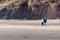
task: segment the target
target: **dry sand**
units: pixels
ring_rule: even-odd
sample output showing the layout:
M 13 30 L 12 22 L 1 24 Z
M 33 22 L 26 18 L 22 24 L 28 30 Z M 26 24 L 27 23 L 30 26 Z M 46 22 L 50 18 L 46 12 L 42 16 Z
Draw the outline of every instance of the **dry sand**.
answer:
M 42 21 L 40 20 L 30 20 L 32 21 L 28 20 L 12 20 L 8 21 L 7 19 L 7 21 L 5 20 L 1 21 L 3 20 L 0 20 L 0 40 L 60 40 L 60 20 L 58 19 L 54 20 L 49 20 L 48 19 L 47 26 L 41 26 L 40 22 Z

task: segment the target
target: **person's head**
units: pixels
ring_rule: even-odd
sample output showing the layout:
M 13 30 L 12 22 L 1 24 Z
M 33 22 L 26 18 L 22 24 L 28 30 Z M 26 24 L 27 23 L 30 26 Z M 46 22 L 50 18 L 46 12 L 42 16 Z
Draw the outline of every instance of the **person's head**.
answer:
M 46 18 L 48 17 L 44 17 L 42 18 Z

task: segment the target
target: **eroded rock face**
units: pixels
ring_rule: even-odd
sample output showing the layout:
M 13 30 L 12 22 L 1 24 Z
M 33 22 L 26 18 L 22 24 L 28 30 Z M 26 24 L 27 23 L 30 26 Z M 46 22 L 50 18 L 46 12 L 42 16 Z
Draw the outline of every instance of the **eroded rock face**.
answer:
M 0 19 L 23 19 L 26 16 L 24 14 L 27 13 L 27 9 L 28 9 L 28 4 L 27 4 L 27 1 L 23 2 L 22 4 L 19 4 L 19 1 L 18 2 L 12 3 L 6 6 L 5 8 L 3 8 L 0 12 L 1 15 L 4 15 L 0 17 Z M 18 4 L 17 3 L 18 3 Z M 17 4 L 17 5 L 16 5 Z
M 0 14 L 4 16 L 1 16 L 0 19 L 13 19 L 13 14 L 17 13 L 16 12 L 16 11 L 18 8 L 19 7 L 16 5 L 13 4 L 15 3 L 12 3 L 6 6 L 6 7 L 1 10 L 0 9 Z M 15 7 L 17 6 L 17 8 Z
M 0 3 L 2 3 L 6 1 L 7 0 L 0 0 Z
M 40 19 L 44 17 L 45 16 L 50 19 L 56 19 L 57 17 L 60 18 L 60 11 L 57 10 L 57 7 L 59 10 L 60 5 L 58 8 L 54 3 L 50 3 L 46 2 L 42 3 L 41 0 L 36 1 L 32 2 L 31 3 L 27 1 L 22 2 L 24 3 L 19 3 L 19 1 L 18 1 L 14 3 L 12 3 L 8 5 L 0 11 L 0 19 L 25 19 L 32 20 L 30 19 L 35 20 Z M 57 3 L 56 2 L 56 4 L 57 4 Z

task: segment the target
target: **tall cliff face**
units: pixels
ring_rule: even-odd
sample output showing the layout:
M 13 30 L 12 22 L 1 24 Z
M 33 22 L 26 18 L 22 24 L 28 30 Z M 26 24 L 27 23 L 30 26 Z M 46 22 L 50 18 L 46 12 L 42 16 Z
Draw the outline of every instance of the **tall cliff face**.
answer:
M 0 11 L 0 15 L 1 13 L 0 18 L 1 19 L 24 19 L 20 16 L 24 16 L 21 14 L 25 14 L 21 12 L 25 11 L 22 9 L 25 9 L 25 6 L 27 6 L 26 0 L 24 2 L 23 0 L 21 1 L 17 0 L 19 1 L 17 1 L 6 6 L 1 10 Z
M 56 4 L 58 3 L 53 2 L 55 3 L 48 2 L 50 3 L 46 2 L 43 2 L 43 4 L 41 0 L 33 1 L 33 2 L 25 0 L 19 0 L 21 1 L 17 1 L 6 6 L 0 11 L 0 19 L 27 19 L 31 20 L 31 19 L 35 20 L 43 18 L 45 16 L 48 18 L 52 19 L 56 19 L 58 16 L 60 19 L 60 9 L 58 13 L 57 8 L 58 8 L 59 10 L 60 6 L 57 7 Z

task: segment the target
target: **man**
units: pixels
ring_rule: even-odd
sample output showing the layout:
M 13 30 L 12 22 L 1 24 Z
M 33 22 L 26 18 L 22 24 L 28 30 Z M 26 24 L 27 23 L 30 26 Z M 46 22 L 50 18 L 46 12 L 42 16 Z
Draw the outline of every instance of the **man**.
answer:
M 47 20 L 47 18 L 45 17 L 43 17 L 43 21 L 42 21 L 41 25 L 44 25 L 45 27 Z

